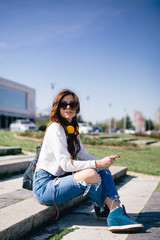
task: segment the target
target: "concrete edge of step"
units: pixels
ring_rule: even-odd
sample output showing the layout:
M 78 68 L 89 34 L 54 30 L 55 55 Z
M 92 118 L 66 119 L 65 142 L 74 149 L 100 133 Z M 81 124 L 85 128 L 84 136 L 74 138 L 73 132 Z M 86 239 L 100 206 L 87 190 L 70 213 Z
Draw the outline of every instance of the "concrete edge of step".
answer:
M 57 214 L 57 211 L 55 207 L 49 207 L 42 205 L 38 204 L 34 198 L 32 197 L 17 203 L 9 206 L 5 208 L 0 209 L 0 215 L 4 217 L 2 217 L 3 221 L 0 225 L 0 239 L 3 240 L 15 239 L 19 239 L 30 232 L 34 229 L 38 227 L 52 219 L 56 218 Z M 74 207 L 78 204 L 84 201 L 85 197 L 82 196 L 84 195 L 81 195 L 77 197 L 59 206 L 58 205 L 59 212 L 62 216 L 65 211 L 66 211 Z M 117 180 L 119 178 L 125 176 L 127 171 L 127 167 L 114 167 L 114 166 L 110 168 L 113 178 Z
M 15 157 L 12 159 L 7 160 L 7 157 L 6 160 L 0 162 L 0 179 L 1 179 L 9 175 L 12 175 L 21 173 L 25 172 L 25 171 L 33 159 L 33 157 L 29 156 L 23 156 L 20 158 L 19 156 L 16 160 Z
M 42 205 L 38 204 L 34 199 L 35 198 L 31 198 L 27 199 L 22 202 L 12 205 L 11 205 L 5 209 L 0 209 L 0 214 L 4 215 L 3 216 L 3 225 L 1 226 L 0 233 L 0 239 L 3 240 L 11 240 L 9 239 L 15 240 L 20 239 L 27 234 L 38 227 L 56 218 L 57 214 L 57 211 L 55 207 L 49 207 Z M 68 202 L 58 206 L 59 212 L 61 215 L 66 211 L 74 207 L 78 204 L 84 200 L 84 197 L 81 195 L 69 201 Z M 12 211 L 12 215 L 11 217 L 11 213 Z
M 12 155 L 21 154 L 22 152 L 22 148 L 18 147 L 0 147 L 0 156 Z

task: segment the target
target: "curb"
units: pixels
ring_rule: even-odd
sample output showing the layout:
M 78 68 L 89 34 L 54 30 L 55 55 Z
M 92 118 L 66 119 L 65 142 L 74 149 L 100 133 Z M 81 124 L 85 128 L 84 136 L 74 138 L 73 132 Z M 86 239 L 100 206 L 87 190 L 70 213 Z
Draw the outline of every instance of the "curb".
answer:
M 11 155 L 21 154 L 22 153 L 22 149 L 17 147 L 18 148 L 12 147 L 1 147 L 0 150 L 0 156 Z
M 50 207 L 38 204 L 33 198 L 29 198 L 19 203 L 8 206 L 10 207 L 0 209 L 0 215 L 3 216 L 1 219 L 3 218 L 3 222 L 1 223 L 0 230 L 0 239 L 3 240 L 15 240 L 20 239 L 24 236 L 29 233 L 34 229 L 55 218 L 56 218 L 57 214 L 56 208 L 54 206 Z M 84 197 L 81 195 L 69 201 L 68 202 L 58 206 L 58 208 L 61 215 L 65 210 L 69 210 L 71 207 L 75 206 L 84 200 Z
M 1 156 L 0 159 L 0 179 L 1 179 L 6 176 L 16 174 L 25 172 L 25 171 L 29 165 L 32 160 L 33 160 L 33 156 L 17 155 L 19 156 Z

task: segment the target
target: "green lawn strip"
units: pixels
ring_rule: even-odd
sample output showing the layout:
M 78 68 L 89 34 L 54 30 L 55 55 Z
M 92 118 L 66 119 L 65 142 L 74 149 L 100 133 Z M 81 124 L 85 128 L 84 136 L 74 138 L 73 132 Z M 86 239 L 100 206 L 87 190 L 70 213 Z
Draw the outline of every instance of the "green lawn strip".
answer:
M 100 133 L 100 136 L 104 137 L 102 136 L 111 137 L 115 137 L 121 139 L 131 139 L 146 140 L 155 140 L 159 141 L 160 140 L 155 137 L 151 137 L 146 135 L 147 136 L 143 136 L 131 134 L 124 134 L 110 133 L 112 134 L 104 133 Z
M 52 237 L 51 237 L 46 240 L 61 240 L 63 237 L 71 232 L 75 231 L 75 230 L 79 228 L 77 227 L 73 228 L 65 229 L 64 230 L 57 234 Z
M 33 140 L 23 139 L 16 138 L 14 135 L 16 134 L 12 132 L 0 132 L 0 144 L 1 146 L 12 147 L 21 147 L 23 151 L 24 150 L 32 152 L 36 152 L 36 148 L 41 142 L 42 141 L 38 141 L 38 142 Z
M 88 153 L 99 158 L 104 158 L 102 157 L 120 153 L 121 157 L 121 158 L 116 160 L 116 163 L 113 165 L 126 166 L 127 166 L 130 171 L 138 172 L 143 173 L 160 176 L 160 148 L 155 146 L 148 146 L 143 149 L 122 149 L 106 148 L 102 147 L 99 145 L 97 146 L 96 145 L 87 147 L 86 146 Z M 21 147 L 23 151 L 24 150 L 32 152 L 36 152 L 36 148 L 41 142 L 42 141 L 37 141 L 25 139 L 19 139 L 15 137 L 15 133 L 9 132 L 0 132 L 0 145 L 2 146 L 17 147 Z
M 158 147 L 150 146 L 146 147 L 143 149 L 122 149 L 106 148 L 102 148 L 99 146 L 88 146 L 86 148 L 89 154 L 94 156 L 98 158 L 102 158 L 106 156 L 117 154 L 120 154 L 121 158 L 117 159 L 115 164 L 114 162 L 115 167 L 116 166 L 127 166 L 129 171 L 131 171 L 148 174 L 153 175 L 160 176 L 160 157 L 159 159 L 160 153 L 160 148 Z

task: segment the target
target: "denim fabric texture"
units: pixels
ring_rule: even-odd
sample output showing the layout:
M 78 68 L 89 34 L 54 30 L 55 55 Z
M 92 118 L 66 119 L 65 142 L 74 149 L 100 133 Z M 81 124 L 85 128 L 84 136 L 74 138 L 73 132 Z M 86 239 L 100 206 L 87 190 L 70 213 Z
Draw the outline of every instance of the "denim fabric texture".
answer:
M 74 174 L 57 178 L 57 177 L 52 175 L 46 171 L 44 170 L 40 170 L 36 172 L 35 171 L 33 186 L 33 194 L 37 201 L 42 204 L 49 205 L 49 206 L 54 205 L 54 204 L 59 205 L 68 201 L 72 199 L 81 194 L 85 194 L 87 193 L 90 199 L 94 202 L 95 202 L 102 208 L 107 197 L 111 199 L 112 200 L 116 199 L 117 201 L 118 194 L 111 174 L 109 170 L 101 170 L 97 171 L 99 174 L 101 178 L 101 183 L 99 184 L 86 184 L 86 183 L 82 181 L 77 183 L 74 179 Z

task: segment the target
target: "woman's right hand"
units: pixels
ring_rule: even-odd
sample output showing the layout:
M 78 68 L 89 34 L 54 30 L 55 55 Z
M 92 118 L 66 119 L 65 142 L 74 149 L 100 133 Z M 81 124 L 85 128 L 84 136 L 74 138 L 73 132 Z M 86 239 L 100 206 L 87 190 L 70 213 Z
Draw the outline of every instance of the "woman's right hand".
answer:
M 114 155 L 112 156 L 105 157 L 99 160 L 96 160 L 96 168 L 105 169 L 107 169 L 117 160 L 115 159 L 121 157 L 118 155 Z

